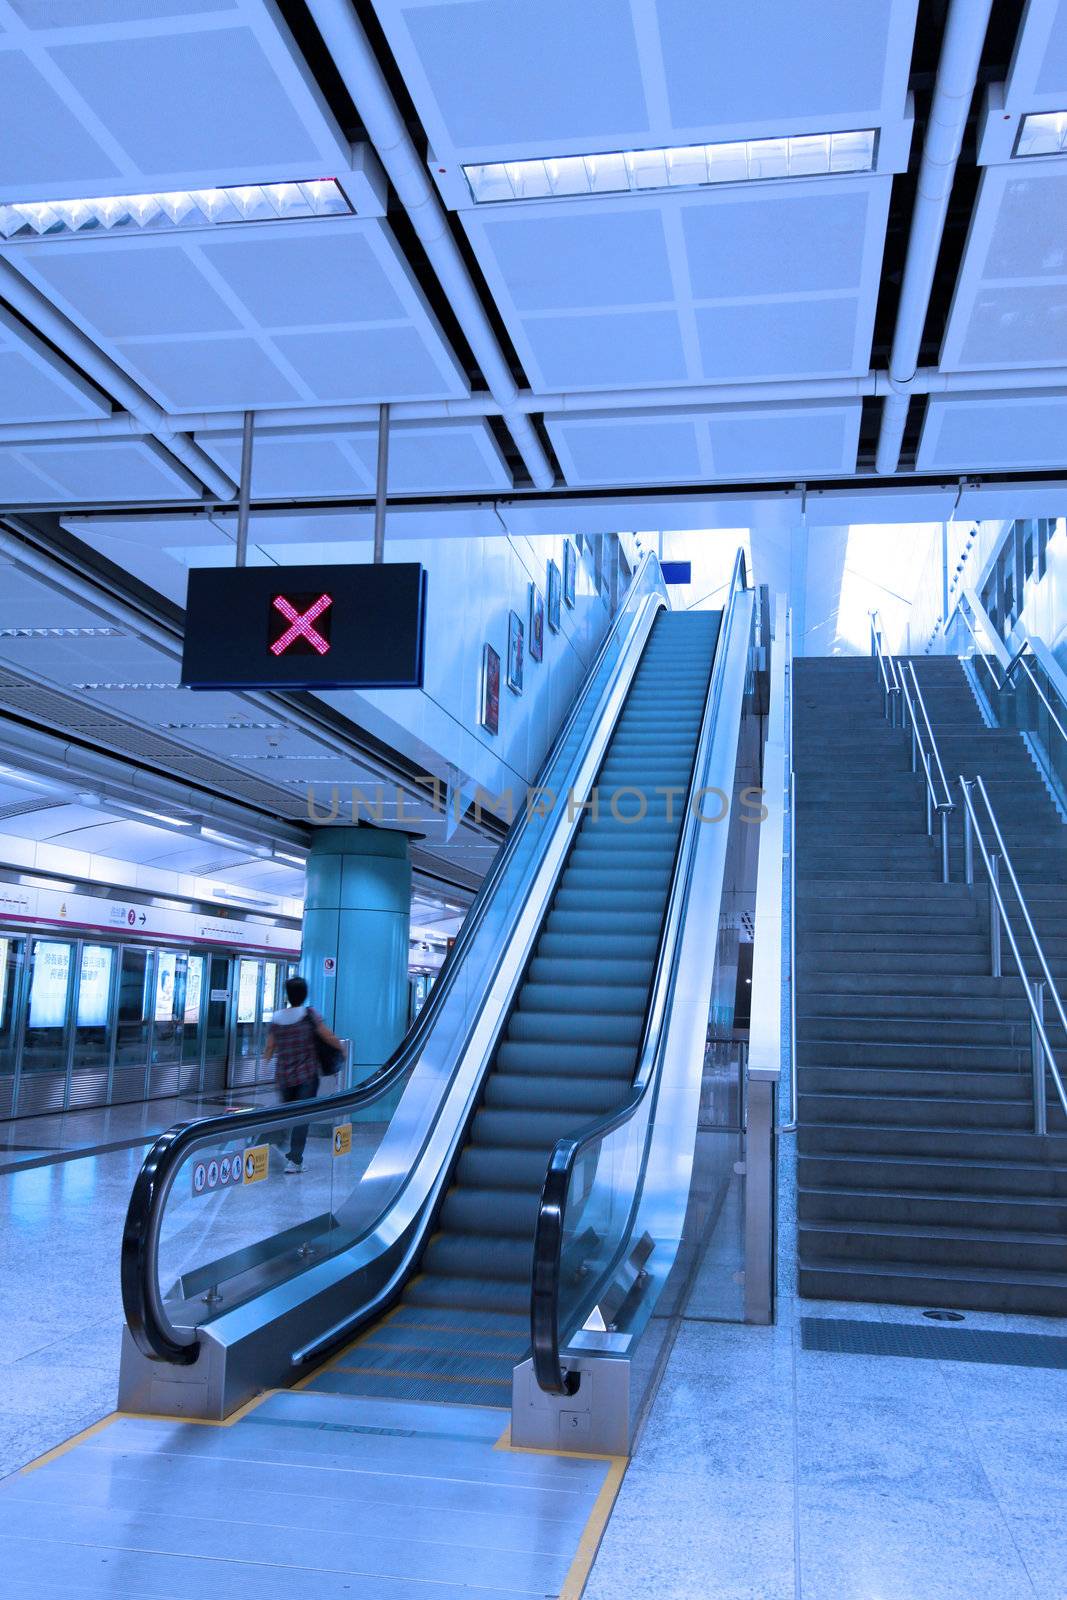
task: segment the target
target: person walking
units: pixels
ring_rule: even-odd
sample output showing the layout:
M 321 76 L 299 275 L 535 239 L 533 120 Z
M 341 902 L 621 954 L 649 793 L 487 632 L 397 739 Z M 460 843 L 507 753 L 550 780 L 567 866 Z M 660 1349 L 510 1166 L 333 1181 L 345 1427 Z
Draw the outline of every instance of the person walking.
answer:
M 320 1068 L 316 1036 L 337 1052 L 341 1052 L 340 1042 L 318 1014 L 307 1005 L 308 985 L 304 978 L 295 975 L 286 981 L 287 1008 L 275 1012 L 272 1018 L 264 1051 L 264 1061 L 276 1060 L 275 1080 L 284 1103 L 313 1099 L 318 1091 Z M 284 1172 L 291 1174 L 301 1173 L 309 1123 L 303 1121 L 292 1127 Z

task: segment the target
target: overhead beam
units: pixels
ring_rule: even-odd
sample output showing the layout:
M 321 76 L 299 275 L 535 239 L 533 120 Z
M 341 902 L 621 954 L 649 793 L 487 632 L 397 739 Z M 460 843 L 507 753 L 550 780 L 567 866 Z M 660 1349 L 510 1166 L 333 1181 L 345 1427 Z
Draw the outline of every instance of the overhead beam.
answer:
M 897 471 L 911 397 L 910 383 L 915 375 L 950 199 L 992 7 L 992 0 L 950 0 L 930 113 L 926 129 L 889 364 L 889 388 L 883 408 L 876 460 L 877 472 L 889 475 Z
M 886 371 L 873 371 L 856 378 L 798 380 L 790 382 L 652 388 L 626 391 L 519 392 L 515 404 L 526 413 L 620 412 L 653 410 L 683 414 L 712 414 L 725 408 L 941 393 L 966 394 L 1013 391 L 1037 391 L 1067 399 L 1067 367 L 1035 369 L 1001 369 L 976 372 L 944 372 L 934 368 L 919 368 L 908 381 L 895 383 Z M 117 412 L 106 418 L 0 424 L 0 445 L 120 437 L 161 436 L 131 412 Z M 315 431 L 353 427 L 378 428 L 379 405 L 289 407 L 257 412 L 257 438 L 303 430 Z M 476 395 L 461 401 L 392 403 L 390 407 L 390 423 L 468 421 L 503 415 L 499 403 L 491 396 Z M 169 426 L 186 434 L 234 433 L 242 431 L 244 412 L 191 413 L 169 419 Z

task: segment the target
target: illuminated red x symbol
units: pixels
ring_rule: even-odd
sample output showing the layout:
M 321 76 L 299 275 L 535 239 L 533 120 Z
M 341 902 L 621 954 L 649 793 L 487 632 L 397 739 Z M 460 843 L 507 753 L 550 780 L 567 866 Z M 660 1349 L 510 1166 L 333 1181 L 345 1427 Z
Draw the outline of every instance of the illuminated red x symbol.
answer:
M 286 652 L 297 639 L 304 638 L 320 656 L 326 654 L 330 647 L 328 640 L 314 627 L 314 623 L 332 604 L 332 597 L 324 593 L 301 613 L 284 595 L 274 596 L 273 607 L 291 624 L 269 648 L 276 657 Z

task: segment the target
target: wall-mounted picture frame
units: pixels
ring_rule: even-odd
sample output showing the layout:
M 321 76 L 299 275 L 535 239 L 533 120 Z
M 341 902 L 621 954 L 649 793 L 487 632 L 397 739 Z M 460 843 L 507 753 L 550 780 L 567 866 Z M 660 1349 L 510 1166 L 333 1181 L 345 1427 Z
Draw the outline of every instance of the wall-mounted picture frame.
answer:
M 577 556 L 575 547 L 570 539 L 565 539 L 563 554 L 563 599 L 568 608 L 574 608 L 576 601 L 576 576 Z
M 525 629 L 523 621 L 516 612 L 510 611 L 509 616 L 507 665 L 507 684 L 517 695 L 523 692 L 525 646 Z
M 541 662 L 543 658 L 545 612 L 543 595 L 532 581 L 529 585 L 529 621 L 528 652 L 531 660 Z
M 501 667 L 501 659 L 499 653 L 486 642 L 483 646 L 481 677 L 479 717 L 479 722 L 491 735 L 496 735 L 499 730 Z
M 547 577 L 546 581 L 547 597 L 547 623 L 550 630 L 557 634 L 561 629 L 561 573 L 558 564 L 552 559 L 547 562 Z

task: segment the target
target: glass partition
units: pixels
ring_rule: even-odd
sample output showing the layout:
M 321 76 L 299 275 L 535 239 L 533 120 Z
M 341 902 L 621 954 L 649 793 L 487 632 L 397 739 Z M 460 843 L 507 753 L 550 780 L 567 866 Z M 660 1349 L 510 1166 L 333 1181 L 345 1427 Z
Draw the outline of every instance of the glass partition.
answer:
M 61 1073 L 65 1081 L 70 1033 L 70 1005 L 74 971 L 74 945 L 68 941 L 35 938 L 31 942 L 29 973 L 29 995 L 21 1067 L 24 1078 L 39 1073 Z
M 152 952 L 126 946 L 121 953 L 116 1038 L 116 1067 L 144 1066 L 147 1062 L 151 1016 L 150 1004 Z
M 14 1108 L 15 1072 L 17 1061 L 17 1021 L 19 1014 L 18 1000 L 24 940 L 5 937 L 0 939 L 0 1117 L 10 1116 Z
M 113 992 L 116 950 L 112 946 L 85 942 L 81 948 L 75 1009 L 75 1038 L 73 1058 L 73 1077 L 106 1071 L 109 1066 L 113 1034 Z M 82 1100 L 72 1086 L 72 1099 Z
M 253 1112 L 233 1118 L 230 1136 L 209 1140 L 188 1151 L 172 1182 L 161 1227 L 157 1271 L 161 1297 L 172 1322 L 184 1326 L 200 1325 L 353 1244 L 359 1219 L 345 1213 L 344 1205 L 358 1184 L 382 1136 L 379 1124 L 353 1122 L 342 1113 L 310 1105 L 280 1128 L 258 1126 Z M 298 1178 L 286 1174 L 286 1153 L 294 1140 L 303 1143 L 303 1166 Z

